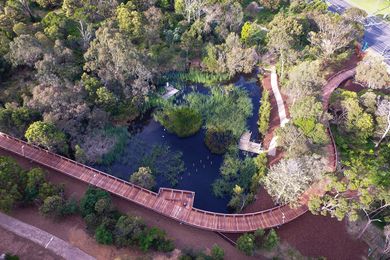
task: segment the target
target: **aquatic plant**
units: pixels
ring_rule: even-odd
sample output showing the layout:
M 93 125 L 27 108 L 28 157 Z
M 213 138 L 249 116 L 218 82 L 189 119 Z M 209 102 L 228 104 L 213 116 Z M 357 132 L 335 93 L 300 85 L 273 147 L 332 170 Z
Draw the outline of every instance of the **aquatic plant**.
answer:
M 164 106 L 163 109 L 155 113 L 155 119 L 160 123 L 170 132 L 174 133 L 180 137 L 187 137 L 193 135 L 198 132 L 201 127 L 202 123 L 202 117 L 199 111 L 190 108 L 185 106 L 176 106 L 169 103 L 169 105 Z

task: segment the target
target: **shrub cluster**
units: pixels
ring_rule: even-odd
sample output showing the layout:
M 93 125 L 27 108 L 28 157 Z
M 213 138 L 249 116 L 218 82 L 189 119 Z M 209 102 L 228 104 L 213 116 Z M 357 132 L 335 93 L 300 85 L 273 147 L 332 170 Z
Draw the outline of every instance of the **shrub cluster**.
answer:
M 94 188 L 89 188 L 80 201 L 80 212 L 87 225 L 87 229 L 92 233 L 93 233 L 97 242 L 108 245 L 113 244 L 119 247 L 138 246 L 144 251 L 155 250 L 166 252 L 174 250 L 173 242 L 166 238 L 166 232 L 155 227 L 148 228 L 141 218 L 128 215 L 124 215 L 115 209 L 110 196 L 106 191 Z

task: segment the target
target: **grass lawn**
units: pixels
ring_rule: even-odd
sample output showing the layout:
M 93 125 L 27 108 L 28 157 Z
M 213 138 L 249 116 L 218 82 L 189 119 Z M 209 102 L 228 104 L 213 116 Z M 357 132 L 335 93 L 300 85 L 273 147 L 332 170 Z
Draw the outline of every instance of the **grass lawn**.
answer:
M 350 4 L 364 10 L 369 14 L 389 14 L 390 12 L 390 1 L 388 0 L 347 0 Z

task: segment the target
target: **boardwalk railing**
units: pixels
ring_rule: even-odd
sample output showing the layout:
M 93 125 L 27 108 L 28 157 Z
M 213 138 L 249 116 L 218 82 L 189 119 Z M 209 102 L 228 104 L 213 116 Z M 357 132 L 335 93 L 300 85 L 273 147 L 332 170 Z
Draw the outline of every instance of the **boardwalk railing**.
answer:
M 58 172 L 99 188 L 103 189 L 113 194 L 130 201 L 185 224 L 211 231 L 237 233 L 253 231 L 257 229 L 265 229 L 275 227 L 289 222 L 306 213 L 308 209 L 306 205 L 309 198 L 313 195 L 323 195 L 325 191 L 324 187 L 325 181 L 316 182 L 303 193 L 300 199 L 301 205 L 295 208 L 291 208 L 287 205 L 279 206 L 265 210 L 252 213 L 240 214 L 226 214 L 213 212 L 197 209 L 192 206 L 194 201 L 195 193 L 190 191 L 161 188 L 158 193 L 146 189 L 115 177 L 90 167 L 67 158 L 56 154 L 3 133 L 0 133 L 0 148 L 27 159 Z M 338 74 L 339 78 L 333 77 L 328 83 L 326 87 L 333 91 L 337 86 L 343 82 L 350 73 L 345 72 L 345 74 Z M 327 100 L 329 99 L 330 93 L 325 92 Z M 332 143 L 335 150 L 334 140 Z M 337 160 L 337 150 L 335 154 Z

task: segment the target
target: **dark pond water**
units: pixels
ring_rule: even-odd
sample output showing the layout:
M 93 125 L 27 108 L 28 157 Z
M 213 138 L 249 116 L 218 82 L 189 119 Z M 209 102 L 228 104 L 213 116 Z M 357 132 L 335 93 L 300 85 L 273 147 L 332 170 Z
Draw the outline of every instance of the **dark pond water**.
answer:
M 127 148 L 125 153 L 132 154 L 117 161 L 108 167 L 98 167 L 118 177 L 128 180 L 132 172 L 136 171 L 138 166 L 132 162 L 137 160 L 136 156 L 142 156 L 145 150 L 150 150 L 153 145 L 165 145 L 169 146 L 171 151 L 177 151 L 182 153 L 182 157 L 186 169 L 182 175 L 178 177 L 178 185 L 174 188 L 194 191 L 196 193 L 195 197 L 194 206 L 201 209 L 219 212 L 227 212 L 227 208 L 228 198 L 218 198 L 213 195 L 211 184 L 219 177 L 219 169 L 223 160 L 223 156 L 211 154 L 204 143 L 205 131 L 203 129 L 193 136 L 186 138 L 180 138 L 173 134 L 168 133 L 162 126 L 151 118 L 149 118 L 133 137 Z M 234 84 L 238 87 L 246 89 L 253 103 L 253 115 L 247 120 L 247 127 L 252 133 L 252 140 L 258 140 L 259 136 L 257 124 L 259 106 L 259 102 L 261 97 L 261 90 L 254 75 L 250 76 L 242 76 L 237 79 Z M 157 180 L 157 188 L 170 186 L 166 180 L 161 178 Z M 207 89 L 198 85 L 194 90 L 207 94 Z M 193 90 L 189 88 L 184 88 L 184 93 Z

